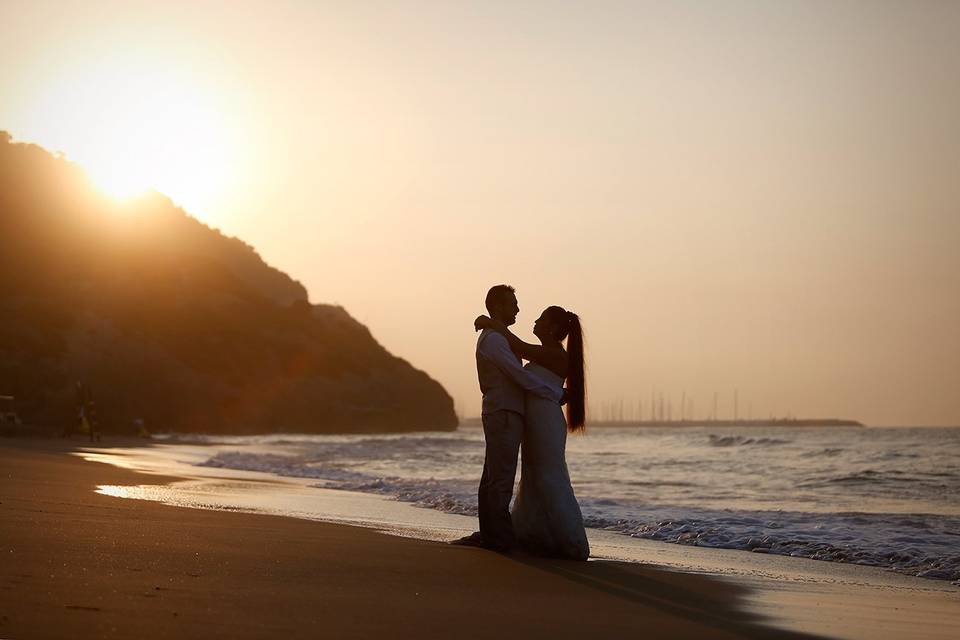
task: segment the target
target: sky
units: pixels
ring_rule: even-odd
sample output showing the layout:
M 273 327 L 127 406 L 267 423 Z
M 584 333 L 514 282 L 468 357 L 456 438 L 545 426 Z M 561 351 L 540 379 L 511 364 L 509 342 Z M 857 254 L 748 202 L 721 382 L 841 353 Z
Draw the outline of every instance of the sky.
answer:
M 650 414 L 651 397 L 673 404 L 672 417 L 710 415 L 716 393 L 718 417 L 745 416 L 842 416 L 875 425 L 960 425 L 960 3 L 934 0 L 522 2 L 101 1 L 1 0 L 0 11 L 0 129 L 78 161 L 104 190 L 121 198 L 155 187 L 201 220 L 255 246 L 265 260 L 304 283 L 313 302 L 342 304 L 386 347 L 443 383 L 463 416 L 479 414 L 472 323 L 491 284 L 512 283 L 520 299 L 519 335 L 533 341 L 532 324 L 544 307 L 556 303 L 580 314 L 586 332 L 589 402 L 593 416 Z

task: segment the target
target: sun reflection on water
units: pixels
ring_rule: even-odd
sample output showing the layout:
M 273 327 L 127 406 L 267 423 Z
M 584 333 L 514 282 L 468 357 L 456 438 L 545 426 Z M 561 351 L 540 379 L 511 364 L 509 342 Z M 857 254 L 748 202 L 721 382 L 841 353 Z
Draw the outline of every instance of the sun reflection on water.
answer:
M 145 500 L 151 500 L 163 502 L 170 502 L 173 496 L 172 492 L 168 488 L 160 486 L 141 485 L 137 486 L 105 485 L 98 485 L 95 492 L 99 494 L 114 497 Z

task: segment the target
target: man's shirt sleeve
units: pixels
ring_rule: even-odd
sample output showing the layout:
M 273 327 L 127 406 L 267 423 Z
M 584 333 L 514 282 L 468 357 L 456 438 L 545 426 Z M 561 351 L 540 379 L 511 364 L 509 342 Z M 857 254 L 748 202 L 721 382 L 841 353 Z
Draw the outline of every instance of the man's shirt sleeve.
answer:
M 505 337 L 498 333 L 492 332 L 481 341 L 479 349 L 480 353 L 495 364 L 498 369 L 524 390 L 552 401 L 559 402 L 562 396 L 562 390 L 549 384 L 537 376 L 524 369 L 515 355 L 511 350 Z

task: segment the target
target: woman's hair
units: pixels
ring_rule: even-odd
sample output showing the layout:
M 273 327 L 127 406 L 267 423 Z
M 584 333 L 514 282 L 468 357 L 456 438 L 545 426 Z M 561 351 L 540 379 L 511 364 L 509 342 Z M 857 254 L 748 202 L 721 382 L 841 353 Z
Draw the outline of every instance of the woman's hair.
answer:
M 558 340 L 567 340 L 568 365 L 567 384 L 567 400 L 566 409 L 568 430 L 572 432 L 582 431 L 585 427 L 586 393 L 583 332 L 579 316 L 558 306 L 548 307 L 551 319 L 556 328 Z

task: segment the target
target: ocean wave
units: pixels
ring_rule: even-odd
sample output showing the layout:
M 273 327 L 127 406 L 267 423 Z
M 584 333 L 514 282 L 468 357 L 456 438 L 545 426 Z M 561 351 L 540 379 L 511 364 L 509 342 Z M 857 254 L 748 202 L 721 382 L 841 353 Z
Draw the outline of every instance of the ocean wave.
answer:
M 270 473 L 290 477 L 325 478 L 329 475 L 330 470 L 320 466 L 311 466 L 298 457 L 278 454 L 272 454 L 236 452 L 222 452 L 197 465 L 206 467 L 223 468 Z
M 909 459 L 917 459 L 923 457 L 919 454 L 915 453 L 908 453 L 896 451 L 886 451 L 873 456 L 870 460 L 874 462 L 882 462 Z
M 636 537 L 666 542 L 801 557 L 820 560 L 878 566 L 921 577 L 955 581 L 960 580 L 960 547 L 957 543 L 960 518 L 932 514 L 814 513 L 775 511 L 718 510 L 646 504 L 603 496 L 579 495 L 586 526 Z M 312 453 L 308 456 L 222 451 L 200 465 L 265 472 L 285 476 L 322 480 L 321 487 L 372 493 L 448 513 L 474 516 L 477 512 L 476 479 L 408 478 L 372 474 L 358 470 L 335 456 Z M 850 475 L 874 480 L 881 472 L 868 470 Z M 634 484 L 653 485 L 658 483 L 634 480 Z
M 857 472 L 831 477 L 821 480 L 821 484 L 846 484 L 877 483 L 896 481 L 910 482 L 912 479 L 903 477 L 903 472 L 897 470 L 883 471 L 869 469 L 865 469 Z
M 863 469 L 850 473 L 845 473 L 826 475 L 820 475 L 800 482 L 796 485 L 801 488 L 824 488 L 833 485 L 856 486 L 872 486 L 885 487 L 888 491 L 900 488 L 906 489 L 921 486 L 926 490 L 944 490 L 950 488 L 945 481 L 957 479 L 957 474 L 946 472 L 905 471 L 894 469 L 881 470 L 875 469 Z
M 221 452 L 199 465 L 202 466 L 264 472 L 282 476 L 323 480 L 323 484 L 311 485 L 319 487 L 378 494 L 420 506 L 450 513 L 473 516 L 477 515 L 476 484 L 458 480 L 427 478 L 414 479 L 393 477 L 376 477 L 334 464 L 327 464 L 308 461 L 298 457 L 272 454 L 237 452 Z
M 758 446 L 771 446 L 788 444 L 792 441 L 782 439 L 763 437 L 750 437 L 738 435 L 733 435 L 721 436 L 713 434 L 708 435 L 709 440 L 708 445 L 716 447 L 722 447 L 745 446 L 749 445 Z
M 805 452 L 799 455 L 804 458 L 834 457 L 838 456 L 845 452 L 845 449 L 837 447 L 829 447 L 811 451 Z
M 960 580 L 960 549 L 948 537 L 960 521 L 936 516 L 916 516 L 891 522 L 886 514 L 827 514 L 743 512 L 688 513 L 666 518 L 614 519 L 595 514 L 584 519 L 586 525 L 635 537 L 680 544 L 782 555 L 826 561 L 876 566 L 919 577 L 955 581 Z

